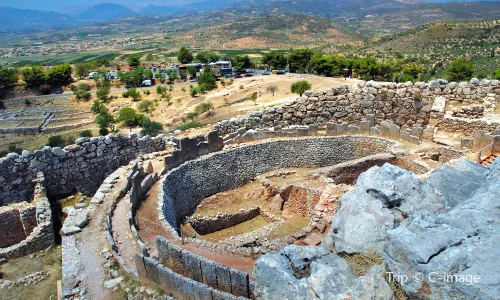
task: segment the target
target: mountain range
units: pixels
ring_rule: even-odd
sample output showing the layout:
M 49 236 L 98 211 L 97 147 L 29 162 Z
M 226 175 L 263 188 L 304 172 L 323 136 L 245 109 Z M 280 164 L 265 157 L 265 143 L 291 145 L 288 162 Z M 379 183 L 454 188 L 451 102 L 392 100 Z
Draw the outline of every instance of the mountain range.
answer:
M 151 4 L 138 8 L 132 9 L 125 5 L 113 3 L 101 3 L 82 8 L 72 10 L 68 8 L 64 9 L 65 13 L 50 11 L 41 11 L 8 7 L 0 7 L 0 31 L 25 31 L 72 27 L 97 23 L 115 19 L 140 16 L 183 15 L 210 11 L 221 10 L 241 16 L 264 16 L 274 14 L 302 14 L 342 21 L 362 20 L 367 17 L 388 15 L 408 11 L 416 10 L 435 9 L 447 11 L 447 7 L 453 4 L 455 8 L 462 9 L 460 13 L 456 14 L 458 19 L 462 14 L 464 20 L 470 19 L 467 15 L 468 9 L 461 0 L 362 0 L 241 0 L 205 0 L 181 5 L 165 5 Z M 468 0 L 477 6 L 487 2 L 491 5 L 500 5 L 500 0 L 485 1 L 481 3 L 476 0 Z M 459 3 L 441 3 L 439 2 L 461 2 Z M 445 16 L 449 21 L 450 15 Z

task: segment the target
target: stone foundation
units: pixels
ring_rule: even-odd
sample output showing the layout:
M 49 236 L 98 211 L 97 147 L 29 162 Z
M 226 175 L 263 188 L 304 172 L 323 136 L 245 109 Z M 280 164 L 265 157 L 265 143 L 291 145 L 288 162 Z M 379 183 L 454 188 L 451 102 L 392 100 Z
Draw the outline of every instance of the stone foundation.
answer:
M 229 214 L 218 214 L 214 216 L 195 216 L 189 218 L 188 222 L 198 234 L 204 235 L 225 229 L 239 224 L 252 219 L 260 215 L 260 207 L 255 207 L 248 210 L 243 210 L 235 213 Z
M 191 213 L 201 200 L 214 194 L 246 184 L 258 174 L 278 169 L 294 167 L 321 167 L 335 164 L 377 153 L 390 153 L 395 144 L 385 139 L 356 136 L 344 136 L 342 137 L 321 137 L 271 141 L 248 145 L 228 151 L 214 153 L 195 160 L 189 161 L 167 173 L 162 181 L 163 189 L 159 199 L 167 223 L 174 229 L 179 228 L 180 218 Z M 218 176 L 213 176 L 214 171 Z
M 24 203 L 9 207 L 0 208 L 0 258 L 5 258 L 9 259 L 24 256 L 48 248 L 55 243 L 53 230 L 52 215 L 49 202 L 46 196 L 44 185 L 44 177 L 42 173 L 38 173 L 36 182 L 34 195 L 32 203 Z

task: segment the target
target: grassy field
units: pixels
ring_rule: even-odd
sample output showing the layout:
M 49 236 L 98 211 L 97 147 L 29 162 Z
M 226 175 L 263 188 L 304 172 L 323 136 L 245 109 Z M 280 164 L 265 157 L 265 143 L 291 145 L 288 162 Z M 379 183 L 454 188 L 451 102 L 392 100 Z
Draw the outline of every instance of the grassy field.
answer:
M 51 299 L 56 299 L 57 293 L 56 282 L 61 279 L 62 269 L 62 258 L 61 247 L 57 246 L 45 251 L 40 251 L 32 258 L 29 256 L 10 260 L 5 264 L 0 266 L 0 271 L 3 275 L 3 279 L 14 281 L 15 280 L 42 270 L 47 272 L 48 276 L 37 284 L 24 286 L 25 285 L 18 286 L 11 288 L 6 288 L 0 289 L 0 299 L 19 299 L 28 300 Z

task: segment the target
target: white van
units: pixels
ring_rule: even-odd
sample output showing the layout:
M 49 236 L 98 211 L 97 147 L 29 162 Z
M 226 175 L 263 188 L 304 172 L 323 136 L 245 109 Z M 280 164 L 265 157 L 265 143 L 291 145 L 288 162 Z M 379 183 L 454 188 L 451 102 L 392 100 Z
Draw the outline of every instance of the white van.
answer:
M 144 86 L 151 86 L 152 84 L 151 80 L 144 80 L 141 85 Z

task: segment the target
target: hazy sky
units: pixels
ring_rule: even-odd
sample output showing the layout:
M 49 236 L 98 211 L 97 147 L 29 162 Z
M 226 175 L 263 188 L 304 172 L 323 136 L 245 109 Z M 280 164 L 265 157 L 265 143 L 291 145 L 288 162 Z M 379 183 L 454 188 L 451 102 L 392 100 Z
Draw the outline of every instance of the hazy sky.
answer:
M 62 0 L 0 0 L 0 6 L 8 6 L 18 8 L 50 11 L 48 10 L 59 11 L 64 10 L 64 8 L 75 6 L 86 6 L 98 3 L 109 2 L 125 5 L 131 8 L 136 8 L 148 5 L 148 4 L 167 5 L 178 5 L 193 2 L 197 2 L 202 0 L 130 0 Z

